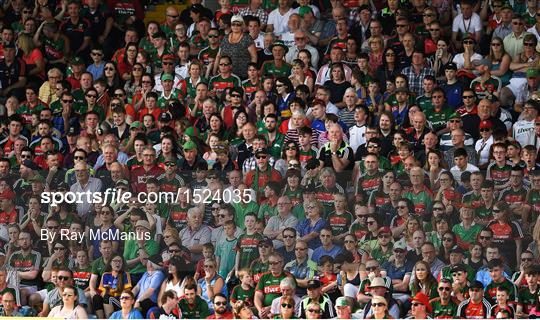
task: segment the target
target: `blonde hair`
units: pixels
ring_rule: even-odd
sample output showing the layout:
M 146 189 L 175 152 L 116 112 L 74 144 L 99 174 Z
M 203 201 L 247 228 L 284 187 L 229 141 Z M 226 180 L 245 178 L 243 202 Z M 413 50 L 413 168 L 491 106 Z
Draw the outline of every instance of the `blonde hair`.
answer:
M 17 43 L 19 48 L 23 51 L 24 55 L 27 56 L 31 54 L 31 53 L 35 48 L 35 46 L 32 37 L 29 35 L 24 33 L 20 33 L 18 37 Z

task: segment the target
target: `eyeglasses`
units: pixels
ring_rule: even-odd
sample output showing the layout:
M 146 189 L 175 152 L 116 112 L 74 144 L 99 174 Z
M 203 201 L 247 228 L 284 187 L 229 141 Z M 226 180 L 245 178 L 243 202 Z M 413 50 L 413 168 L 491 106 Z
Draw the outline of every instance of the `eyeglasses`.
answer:
M 320 313 L 321 310 L 319 309 L 308 309 L 307 311 L 311 313 Z
M 107 67 L 103 69 L 106 71 L 115 71 L 115 69 L 111 67 Z
M 171 62 L 162 62 L 163 65 L 172 65 L 175 63 Z
M 149 81 L 142 81 L 143 84 L 150 84 L 153 82 Z
M 131 300 L 131 297 L 129 296 L 122 296 L 121 295 L 120 300 Z
M 524 46 L 533 47 L 535 46 L 535 44 L 530 42 L 524 42 L 523 44 Z
M 86 97 L 91 98 L 95 98 L 98 96 L 96 95 L 91 95 L 87 94 Z
M 294 40 L 298 41 L 305 40 L 306 40 L 306 37 L 295 37 Z
M 167 17 L 173 18 L 177 18 L 180 16 L 178 15 L 167 15 Z
M 165 166 L 171 167 L 172 166 L 176 166 L 176 163 L 172 162 L 169 162 L 165 163 Z
M 29 14 L 33 12 L 29 10 L 23 10 L 22 12 L 25 14 Z
M 58 276 L 57 279 L 61 281 L 66 281 L 70 279 L 70 277 L 68 276 Z
M 423 17 L 433 17 L 437 15 L 434 14 L 423 14 Z
M 480 236 L 479 239 L 482 240 L 489 240 L 492 238 L 489 236 Z
M 433 28 L 428 30 L 432 32 L 440 31 L 440 29 L 439 28 L 435 29 L 437 28 Z
M 433 207 L 433 211 L 443 211 L 444 209 L 445 208 L 439 207 Z
M 501 45 L 501 43 L 491 43 L 491 47 L 492 46 L 500 47 Z
M 533 258 L 521 258 L 521 261 L 527 262 L 528 260 L 528 262 L 533 261 Z
M 397 28 L 404 28 L 409 26 L 407 25 L 402 25 L 404 24 L 400 25 L 396 25 Z
M 284 149 L 286 150 L 296 150 L 298 149 L 294 146 L 289 146 Z
M 265 159 L 268 157 L 266 156 L 256 156 L 256 159 Z
M 375 223 L 375 221 L 367 221 L 366 223 L 369 225 L 371 225 Z
M 92 52 L 91 55 L 94 56 L 102 56 L 103 54 L 104 53 L 96 52 Z
M 451 291 L 451 288 L 449 287 L 439 287 L 438 290 L 441 291 Z
M 63 102 L 67 104 L 73 103 L 74 100 L 70 99 L 62 99 L 62 103 Z
M 472 95 L 467 95 L 469 96 L 464 96 L 461 98 L 466 99 L 472 99 L 475 97 Z
M 390 235 L 386 234 L 382 234 L 378 235 L 378 238 L 390 238 Z
M 420 306 L 425 306 L 423 304 L 419 303 L 412 303 L 411 305 L 415 307 Z
M 84 160 L 87 159 L 83 156 L 74 156 L 74 160 Z
M 241 98 L 241 95 L 235 94 L 231 95 L 232 98 Z
M 219 66 L 230 66 L 230 63 L 220 63 Z
M 220 36 L 218 35 L 208 35 L 208 38 L 217 38 Z
M 122 97 L 125 95 L 122 93 L 116 93 L 115 92 L 114 97 Z
M 386 53 L 385 55 L 386 57 L 395 56 L 395 53 Z
M 369 271 L 373 271 L 377 269 L 379 267 L 377 266 L 366 266 L 366 270 Z
M 168 251 L 171 253 L 179 253 L 182 251 L 179 249 L 169 249 Z
M 144 69 L 140 68 L 133 68 L 132 71 L 141 71 Z
M 54 247 L 54 249 L 52 250 L 56 251 L 61 250 L 65 250 L 65 248 L 63 247 Z
M 281 306 L 282 308 L 286 308 L 290 309 L 293 308 L 293 305 L 285 303 L 282 303 Z
M 448 242 L 453 242 L 453 238 L 443 238 L 443 241 Z
M 492 129 L 488 128 L 482 128 L 478 130 L 481 132 L 488 132 Z
M 372 306 L 375 307 L 382 307 L 387 305 L 383 303 L 382 303 L 373 303 Z
M 409 207 L 405 206 L 399 206 L 398 204 L 397 208 L 400 209 L 405 209 Z
M 62 297 L 73 297 L 74 295 L 75 294 L 64 293 L 63 292 Z
M 228 303 L 225 301 L 218 301 L 213 303 L 215 304 L 213 305 L 220 306 L 224 306 Z
M 377 148 L 380 146 L 376 145 L 369 145 L 367 146 L 368 150 L 370 148 Z
M 279 87 L 283 87 L 284 85 L 280 83 L 276 83 L 276 85 L 274 86 Z
M 25 154 L 20 156 L 22 157 L 20 158 L 25 159 L 30 159 L 33 157 L 31 155 L 27 155 Z

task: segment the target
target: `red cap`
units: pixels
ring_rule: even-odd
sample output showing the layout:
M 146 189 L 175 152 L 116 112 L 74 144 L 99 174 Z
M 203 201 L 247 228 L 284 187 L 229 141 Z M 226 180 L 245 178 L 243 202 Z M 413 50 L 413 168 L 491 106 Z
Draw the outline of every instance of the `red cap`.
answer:
M 0 195 L 0 200 L 5 200 L 3 199 L 11 200 L 15 199 L 16 195 L 11 189 L 5 189 Z
M 163 55 L 161 60 L 163 61 L 164 60 L 175 60 L 175 56 L 171 54 L 167 54 Z
M 386 234 L 392 234 L 391 229 L 389 227 L 385 226 L 378 229 L 379 233 Z
M 487 128 L 491 129 L 492 127 L 492 122 L 489 120 L 484 120 L 480 122 L 479 127 L 481 129 Z
M 411 300 L 411 302 L 418 302 L 424 305 L 426 308 L 427 313 L 431 313 L 432 312 L 432 308 L 429 302 L 429 298 L 425 293 L 421 292 L 418 292 Z

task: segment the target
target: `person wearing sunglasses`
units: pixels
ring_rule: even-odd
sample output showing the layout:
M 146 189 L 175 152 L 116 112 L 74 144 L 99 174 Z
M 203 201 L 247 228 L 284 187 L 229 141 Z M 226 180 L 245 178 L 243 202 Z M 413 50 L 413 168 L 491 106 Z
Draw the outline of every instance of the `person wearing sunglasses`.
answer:
M 233 319 L 233 313 L 229 310 L 227 306 L 228 304 L 227 298 L 224 294 L 218 293 L 217 292 L 213 299 L 214 313 L 214 314 L 206 318 L 209 319 Z
M 296 319 L 295 314 L 295 300 L 290 296 L 286 296 L 281 298 L 280 299 L 280 310 L 279 314 L 276 315 L 272 318 L 277 319 Z
M 143 319 L 145 318 L 138 309 L 134 308 L 135 298 L 134 293 L 130 290 L 125 290 L 121 293 L 120 298 L 121 310 L 114 312 L 108 319 Z
M 329 319 L 334 317 L 334 310 L 332 302 L 328 295 L 322 293 L 322 289 L 323 283 L 316 278 L 314 278 L 307 281 L 307 295 L 303 297 L 300 306 L 299 318 L 316 319 L 320 318 L 325 319 Z
M 53 318 L 76 319 L 88 319 L 88 316 L 85 310 L 82 306 L 77 304 L 78 298 L 78 293 L 75 287 L 70 285 L 65 287 L 62 293 L 62 305 L 57 306 L 52 309 L 48 316 Z
M 434 318 L 451 318 L 455 317 L 458 305 L 454 300 L 451 294 L 452 292 L 452 284 L 450 280 L 446 278 L 442 278 L 439 282 L 437 288 L 438 296 L 430 301 L 430 304 L 432 309 L 431 316 Z
M 454 316 L 460 318 L 464 319 L 468 319 L 479 318 L 486 319 L 491 317 L 490 311 L 491 305 L 488 300 L 484 298 L 484 288 L 482 282 L 478 281 L 474 281 L 469 287 L 468 291 L 470 298 L 461 302 Z
M 370 310 L 369 314 L 365 310 L 363 319 L 393 319 L 396 317 L 391 316 L 389 312 L 388 303 L 386 299 L 382 296 L 376 295 L 371 299 L 370 306 Z
M 63 266 L 58 272 L 57 280 L 55 288 L 47 292 L 44 300 L 42 312 L 38 316 L 42 317 L 46 317 L 55 307 L 60 306 L 65 302 L 63 295 L 64 293 L 76 295 L 78 304 L 80 306 L 84 309 L 88 304 L 84 291 L 79 288 L 75 288 L 75 290 L 69 290 L 70 287 L 73 288 L 73 272 Z M 82 319 L 87 319 L 86 313 L 84 318 L 83 316 Z M 67 297 L 72 299 L 74 297 Z

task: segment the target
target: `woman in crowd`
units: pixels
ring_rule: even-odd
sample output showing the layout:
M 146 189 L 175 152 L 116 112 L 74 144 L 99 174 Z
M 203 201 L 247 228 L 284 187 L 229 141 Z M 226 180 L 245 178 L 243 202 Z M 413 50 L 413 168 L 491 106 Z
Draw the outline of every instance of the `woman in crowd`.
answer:
M 99 284 L 99 289 L 100 295 L 93 296 L 93 303 L 97 310 L 103 310 L 106 317 L 110 317 L 113 312 L 119 310 L 122 306 L 121 295 L 123 291 L 130 290 L 133 286 L 130 273 L 125 270 L 126 264 L 124 258 L 120 255 L 114 255 L 109 264 L 105 268 Z
M 438 296 L 437 289 L 437 281 L 431 272 L 430 265 L 423 261 L 418 261 L 415 265 L 414 270 L 414 275 L 413 280 L 410 286 L 411 296 L 415 296 L 418 292 L 422 292 L 432 299 Z
M 78 293 L 76 288 L 72 286 L 68 285 L 63 290 L 61 294 L 62 300 L 62 305 L 57 306 L 52 309 L 48 316 L 50 318 L 76 319 L 88 319 L 88 316 L 83 306 L 77 304 L 78 298 Z

